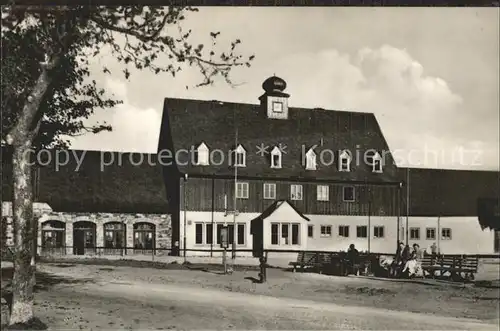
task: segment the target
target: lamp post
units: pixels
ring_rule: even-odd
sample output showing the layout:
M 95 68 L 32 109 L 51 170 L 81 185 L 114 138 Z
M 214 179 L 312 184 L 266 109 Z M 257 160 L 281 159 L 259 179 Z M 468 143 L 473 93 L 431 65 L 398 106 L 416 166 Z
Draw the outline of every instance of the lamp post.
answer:
M 406 245 L 408 245 L 409 239 L 409 223 L 410 203 L 410 170 L 411 169 L 407 168 L 407 177 L 406 190 L 407 188 L 406 197 L 406 235 L 405 237 Z
M 369 186 L 368 191 L 368 229 L 367 233 L 368 239 L 368 253 L 370 253 L 371 235 L 371 199 L 371 189 Z
M 399 246 L 400 239 L 401 233 L 400 234 L 401 227 L 401 201 L 402 197 L 401 194 L 401 190 L 403 186 L 403 182 L 400 182 L 398 188 L 398 200 L 397 213 L 397 231 L 396 250 Z
M 187 229 L 186 231 L 187 224 L 187 220 L 186 213 L 187 215 L 186 201 L 187 203 L 186 194 L 186 184 L 188 177 L 188 173 L 184 174 L 183 187 L 183 205 L 184 209 L 183 226 L 183 252 L 184 262 L 185 264 L 187 260 L 186 253 L 186 247 L 187 249 L 186 241 L 187 235 L 186 237 Z

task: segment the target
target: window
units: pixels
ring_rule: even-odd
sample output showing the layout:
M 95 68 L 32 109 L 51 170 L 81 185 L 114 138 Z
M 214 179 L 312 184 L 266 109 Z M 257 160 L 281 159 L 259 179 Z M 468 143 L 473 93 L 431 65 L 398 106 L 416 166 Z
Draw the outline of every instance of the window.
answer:
M 329 201 L 329 186 L 327 185 L 318 185 L 317 188 L 317 200 L 320 201 Z
M 273 155 L 272 156 L 271 168 L 281 168 L 281 155 L 277 154 Z
M 198 147 L 194 154 L 194 161 L 196 165 L 209 165 L 209 152 L 208 148 L 205 143 L 201 143 Z
M 248 183 L 244 182 L 237 182 L 236 185 L 236 197 L 239 198 L 247 199 L 249 194 L 248 189 Z
M 332 226 L 328 225 L 323 225 L 320 227 L 321 233 L 321 237 L 331 237 L 332 235 Z
M 228 244 L 231 245 L 233 244 L 235 232 L 234 234 L 234 224 L 229 224 L 227 225 L 228 231 Z
M 357 226 L 357 238 L 367 238 L 367 226 Z
M 271 223 L 271 245 L 300 245 L 300 224 L 296 223 Z
M 316 158 L 316 154 L 311 148 L 306 154 L 306 170 L 316 170 L 317 166 Z
M 244 245 L 245 243 L 245 224 L 237 224 L 237 244 L 240 245 Z
M 309 238 L 313 238 L 314 234 L 314 226 L 312 225 L 308 225 L 308 236 Z
M 216 242 L 218 245 L 221 244 L 221 240 L 222 228 L 225 226 L 222 224 L 217 224 L 216 229 L 216 233 L 217 237 L 216 238 Z
M 436 229 L 434 228 L 426 228 L 426 239 L 429 240 L 435 240 L 436 238 Z
M 299 243 L 299 224 L 292 224 L 292 245 L 298 245 Z
M 384 226 L 374 226 L 374 238 L 384 238 Z
M 354 191 L 354 187 L 350 186 L 345 186 L 347 187 L 343 187 L 343 201 L 346 202 L 353 202 L 355 199 Z
M 381 173 L 382 171 L 382 167 L 383 163 L 381 158 L 379 154 L 378 153 L 374 156 L 372 164 L 372 172 Z
M 302 185 L 291 185 L 291 200 L 302 200 Z
M 243 223 L 237 223 L 236 232 L 235 231 L 234 224 L 227 224 L 228 234 L 228 244 L 232 246 L 236 233 L 236 245 L 245 245 L 246 241 L 246 225 Z M 220 245 L 221 234 L 224 224 L 218 223 L 216 226 L 217 231 L 216 236 L 217 234 L 216 243 Z M 207 237 L 208 239 L 208 230 L 212 231 L 212 224 L 207 224 Z M 212 244 L 207 239 L 206 244 Z M 211 240 L 211 235 L 210 238 Z
M 238 167 L 244 167 L 246 163 L 246 152 L 242 145 L 238 145 L 234 152 L 235 160 L 235 161 L 234 165 Z
M 348 151 L 345 151 L 345 150 L 341 152 L 339 158 L 339 171 L 350 171 L 351 156 L 349 155 Z
M 366 152 L 367 154 L 365 158 L 366 163 L 371 166 L 372 170 L 372 172 L 376 172 L 378 173 L 382 172 L 382 169 L 383 161 L 379 153 L 375 150 L 371 149 L 372 150 Z
M 205 241 L 206 239 L 206 244 L 213 244 L 213 224 L 206 224 L 206 236 Z
M 494 235 L 494 251 L 495 253 L 499 253 L 500 251 L 500 230 L 495 230 Z
M 410 239 L 415 240 L 419 240 L 420 238 L 420 228 L 410 228 Z
M 449 228 L 443 228 L 441 231 L 441 239 L 444 240 L 451 240 L 452 236 L 451 229 Z
M 349 226 L 341 225 L 338 228 L 338 233 L 339 237 L 343 237 L 348 238 L 349 236 Z
M 273 101 L 272 105 L 273 107 L 273 112 L 277 112 L 279 113 L 283 112 L 283 104 L 284 103 L 280 102 Z
M 271 244 L 274 245 L 278 245 L 279 229 L 279 224 L 273 223 L 271 225 Z
M 198 244 L 203 244 L 203 224 L 201 223 L 196 223 L 195 226 L 195 243 Z
M 288 245 L 289 243 L 289 224 L 282 224 L 281 227 L 281 244 Z
M 125 247 L 125 226 L 123 223 L 115 222 L 112 222 L 104 224 L 104 247 L 107 248 L 117 249 L 121 249 Z
M 199 153 L 197 149 L 192 151 L 192 164 L 197 165 L 198 165 L 199 159 Z
M 272 183 L 264 183 L 264 199 L 276 199 L 276 184 Z
M 51 249 L 65 249 L 65 223 L 57 220 L 47 221 L 42 224 L 42 250 Z M 7 218 L 2 218 L 2 220 L 7 220 Z
M 281 168 L 281 159 L 282 155 L 280 150 L 278 147 L 274 147 L 274 148 L 271 152 L 271 168 Z
M 134 249 L 143 250 L 152 250 L 155 246 L 155 225 L 150 223 L 143 222 L 139 223 L 135 223 L 133 226 L 134 236 Z

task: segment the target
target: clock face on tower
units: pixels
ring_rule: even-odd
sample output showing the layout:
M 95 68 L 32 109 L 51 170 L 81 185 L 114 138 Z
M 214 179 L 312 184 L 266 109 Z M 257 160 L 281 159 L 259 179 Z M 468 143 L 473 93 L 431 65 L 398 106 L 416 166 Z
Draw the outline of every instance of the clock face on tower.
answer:
M 281 112 L 279 113 L 283 112 L 283 103 L 281 102 L 273 102 L 273 112 Z

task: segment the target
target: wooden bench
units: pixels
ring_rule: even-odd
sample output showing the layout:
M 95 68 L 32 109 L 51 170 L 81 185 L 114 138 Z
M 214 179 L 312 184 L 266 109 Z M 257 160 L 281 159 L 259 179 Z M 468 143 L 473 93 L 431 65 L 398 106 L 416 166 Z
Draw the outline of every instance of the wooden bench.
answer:
M 306 251 L 302 251 L 298 253 L 297 262 L 291 262 L 289 263 L 293 268 L 294 273 L 298 267 L 303 271 L 305 267 L 311 267 L 316 269 L 321 274 L 325 269 L 329 269 L 333 262 L 338 261 L 334 258 L 338 256 L 338 253 L 334 252 L 322 252 Z
M 315 268 L 320 274 L 324 272 L 331 274 L 347 275 L 348 271 L 347 264 L 348 264 L 346 252 L 326 252 L 302 251 L 297 254 L 297 260 L 288 264 L 293 267 L 293 271 L 294 273 L 298 267 L 303 271 L 305 267 Z M 375 257 L 370 254 L 365 254 L 361 253 L 355 266 L 355 269 L 360 270 L 364 270 L 360 273 L 366 273 L 372 263 L 373 258 Z
M 329 253 L 327 262 L 321 268 L 328 271 L 332 274 L 335 274 L 344 276 L 348 275 L 350 271 L 348 266 L 350 262 L 348 261 L 346 252 L 342 252 L 338 253 Z M 372 264 L 372 260 L 376 257 L 371 254 L 360 253 L 358 257 L 358 261 L 354 264 L 352 272 L 363 274 L 367 274 Z
M 449 278 L 450 278 L 456 281 L 463 280 L 474 280 L 474 274 L 477 273 L 479 262 L 479 258 L 476 256 L 461 255 L 463 256 L 443 255 L 439 256 L 425 255 L 421 261 L 422 269 L 430 274 L 431 278 L 440 277 L 445 277 L 444 273 L 449 273 Z
M 305 267 L 317 267 L 318 265 L 318 253 L 316 252 L 300 251 L 298 254 L 296 262 L 292 262 L 288 263 L 293 267 L 293 271 L 294 273 L 299 266 L 302 272 Z

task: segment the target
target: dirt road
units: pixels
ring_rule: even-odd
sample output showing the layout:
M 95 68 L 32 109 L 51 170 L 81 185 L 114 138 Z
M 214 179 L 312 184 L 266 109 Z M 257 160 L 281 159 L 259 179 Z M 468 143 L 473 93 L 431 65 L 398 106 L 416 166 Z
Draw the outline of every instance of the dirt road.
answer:
M 39 304 L 39 317 L 47 320 L 52 329 L 70 328 L 91 329 L 174 329 L 178 330 L 197 329 L 366 329 L 412 329 L 425 329 L 498 330 L 495 324 L 484 324 L 473 320 L 442 317 L 365 307 L 342 306 L 330 303 L 238 293 L 224 292 L 212 289 L 198 288 L 173 284 L 153 284 L 142 282 L 106 281 L 94 283 L 60 284 L 53 287 L 48 292 L 40 292 L 37 296 Z

